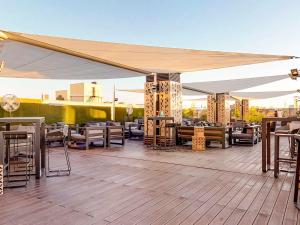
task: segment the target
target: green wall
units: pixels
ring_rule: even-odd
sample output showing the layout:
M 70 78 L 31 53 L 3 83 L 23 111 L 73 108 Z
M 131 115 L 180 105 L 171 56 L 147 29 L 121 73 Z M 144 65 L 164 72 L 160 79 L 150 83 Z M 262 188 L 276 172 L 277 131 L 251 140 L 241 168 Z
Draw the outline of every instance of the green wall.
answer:
M 46 123 L 51 123 L 61 121 L 71 124 L 81 124 L 90 121 L 105 121 L 110 120 L 111 116 L 111 108 L 108 106 L 100 106 L 102 107 L 94 106 L 71 106 L 73 105 L 58 106 L 46 104 L 34 103 L 21 103 L 20 107 L 17 111 L 12 113 L 12 115 L 17 117 L 22 116 L 26 117 L 35 116 L 42 116 L 46 118 Z M 126 115 L 126 108 L 118 107 L 116 109 L 116 121 L 124 122 Z M 138 118 L 143 118 L 144 110 L 143 108 L 134 108 L 133 113 L 131 116 L 133 119 Z M 5 112 L 0 108 L 0 117 L 9 116 L 9 113 Z

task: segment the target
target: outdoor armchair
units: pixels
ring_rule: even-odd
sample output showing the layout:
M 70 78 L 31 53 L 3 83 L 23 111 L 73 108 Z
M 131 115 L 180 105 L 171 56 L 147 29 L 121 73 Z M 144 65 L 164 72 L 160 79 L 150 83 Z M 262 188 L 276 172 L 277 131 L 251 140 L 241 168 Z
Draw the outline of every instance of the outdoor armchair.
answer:
M 144 135 L 144 131 L 143 126 L 144 125 L 136 123 L 133 123 L 129 124 L 129 139 L 132 139 L 143 140 Z
M 125 143 L 125 131 L 124 126 L 121 125 L 117 126 L 107 126 L 107 145 L 109 148 L 110 144 L 118 144 L 120 143 L 112 142 L 112 140 L 119 140 L 122 142 L 119 144 L 124 145 Z
M 85 145 L 85 149 L 88 150 L 90 144 L 94 144 L 96 142 L 102 142 L 104 147 L 106 146 L 107 135 L 106 128 L 107 127 L 94 126 L 92 127 L 81 127 L 80 129 L 82 133 L 76 133 L 70 134 L 71 140 L 72 142 L 79 143 L 84 143 Z
M 250 144 L 252 145 L 257 144 L 258 140 L 257 128 L 253 126 L 245 126 L 241 131 L 237 130 L 234 130 L 232 134 L 232 139 L 234 144 Z

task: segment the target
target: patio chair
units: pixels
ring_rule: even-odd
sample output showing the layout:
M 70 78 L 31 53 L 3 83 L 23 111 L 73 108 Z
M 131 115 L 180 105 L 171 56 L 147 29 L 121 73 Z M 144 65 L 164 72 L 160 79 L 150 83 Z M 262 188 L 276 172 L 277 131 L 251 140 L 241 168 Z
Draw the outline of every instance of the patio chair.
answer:
M 129 139 L 134 140 L 143 140 L 144 136 L 144 132 L 143 125 L 141 125 L 137 123 L 133 123 L 129 124 Z
M 109 148 L 111 144 L 119 144 L 124 145 L 125 143 L 125 137 L 124 126 L 120 125 L 118 126 L 107 126 L 107 145 Z M 120 140 L 121 142 L 122 143 L 116 142 L 111 142 L 114 140 Z
M 133 122 L 125 122 L 124 127 L 125 139 L 131 138 L 130 137 L 130 124 L 136 124 Z
M 71 142 L 75 142 L 75 146 L 79 146 L 83 143 L 85 145 L 85 149 L 88 150 L 91 143 L 92 144 L 93 144 L 97 142 L 102 142 L 104 147 L 106 146 L 106 142 L 107 136 L 106 127 L 95 126 L 93 127 L 85 127 L 79 128 L 81 131 L 81 133 L 73 133 L 73 134 L 69 132 L 70 140 Z
M 232 136 L 233 144 L 249 144 L 253 146 L 255 144 L 257 144 L 258 140 L 257 131 L 256 127 L 252 126 L 244 126 L 242 129 L 242 130 L 233 129 Z

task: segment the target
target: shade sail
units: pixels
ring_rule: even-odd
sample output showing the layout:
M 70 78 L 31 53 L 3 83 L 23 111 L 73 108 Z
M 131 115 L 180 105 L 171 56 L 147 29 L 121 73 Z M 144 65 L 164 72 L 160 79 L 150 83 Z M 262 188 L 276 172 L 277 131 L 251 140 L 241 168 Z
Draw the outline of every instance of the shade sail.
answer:
M 197 89 L 203 91 L 215 93 L 223 93 L 235 91 L 249 88 L 269 83 L 281 80 L 288 78 L 288 75 L 273 75 L 275 76 L 254 77 L 250 78 L 238 79 L 224 80 L 210 81 L 202 82 L 188 83 L 184 83 L 183 85 L 189 88 Z M 189 95 L 193 95 L 192 93 L 190 94 L 186 93 Z
M 264 99 L 278 97 L 287 95 L 295 93 L 297 93 L 297 91 L 268 91 L 266 92 L 235 92 L 229 93 L 233 96 L 238 98 L 242 98 L 259 99 Z
M 83 58 L 48 49 L 20 42 L 9 40 L 5 40 L 0 43 L 0 61 L 4 59 L 4 69 L 0 72 L 0 76 L 10 77 L 29 78 L 54 79 L 69 79 L 67 80 L 76 79 L 102 79 L 117 78 L 143 76 L 145 74 L 117 66 L 106 64 Z
M 97 79 L 128 77 L 140 76 L 154 72 L 159 73 L 180 73 L 190 71 L 197 71 L 229 67 L 274 61 L 279 60 L 286 60 L 294 57 L 290 56 L 240 53 L 184 49 L 146 46 L 93 41 L 38 35 L 10 32 L 0 30 L 0 52 L 0 60 L 5 60 L 5 68 L 0 74 L 2 76 L 36 78 L 63 79 Z M 116 72 L 112 67 L 119 68 Z M 74 78 L 70 74 L 74 72 Z

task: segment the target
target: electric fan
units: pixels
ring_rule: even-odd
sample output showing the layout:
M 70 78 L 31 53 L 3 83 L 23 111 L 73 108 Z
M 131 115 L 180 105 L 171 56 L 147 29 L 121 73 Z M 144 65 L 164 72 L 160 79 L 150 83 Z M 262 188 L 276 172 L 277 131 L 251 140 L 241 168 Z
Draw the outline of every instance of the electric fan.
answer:
M 11 113 L 15 111 L 19 108 L 20 104 L 20 102 L 16 95 L 11 94 L 7 94 L 3 96 L 1 100 L 1 108 L 7 112 L 9 112 L 11 117 Z

